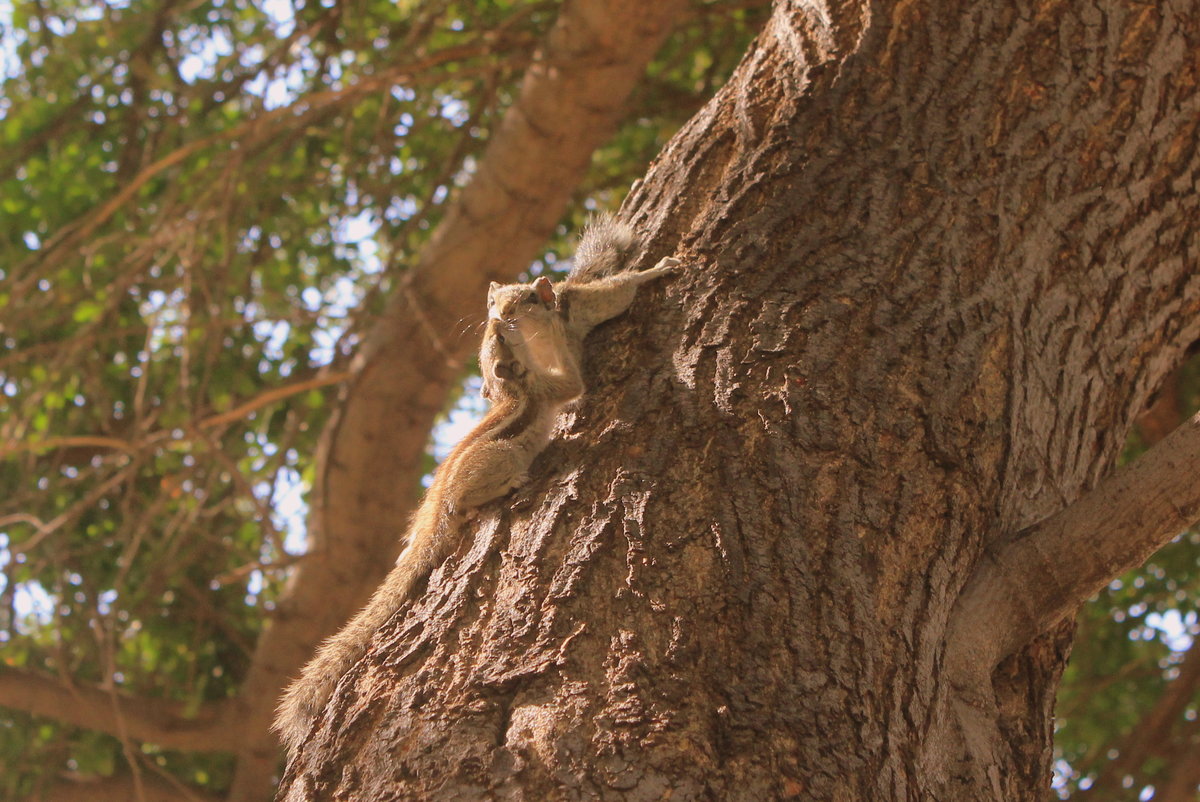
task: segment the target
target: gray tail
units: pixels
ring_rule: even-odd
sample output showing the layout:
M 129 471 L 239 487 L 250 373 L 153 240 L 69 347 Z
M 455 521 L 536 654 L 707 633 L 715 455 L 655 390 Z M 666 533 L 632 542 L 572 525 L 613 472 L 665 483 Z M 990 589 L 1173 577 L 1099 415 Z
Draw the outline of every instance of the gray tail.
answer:
M 604 213 L 592 217 L 585 226 L 575 256 L 569 279 L 573 281 L 589 281 L 618 273 L 626 269 L 641 245 L 638 236 L 630 226 L 620 221 L 612 214 Z

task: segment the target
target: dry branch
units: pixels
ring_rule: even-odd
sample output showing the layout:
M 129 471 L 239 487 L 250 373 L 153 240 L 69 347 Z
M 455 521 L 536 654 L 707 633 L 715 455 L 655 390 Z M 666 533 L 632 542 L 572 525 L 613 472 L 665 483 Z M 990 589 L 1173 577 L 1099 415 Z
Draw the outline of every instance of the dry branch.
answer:
M 165 429 L 150 433 L 135 442 L 107 436 L 87 435 L 55 437 L 32 440 L 14 440 L 0 445 L 0 459 L 22 452 L 41 452 L 81 446 L 122 451 L 130 454 L 171 438 L 173 430 Z M 343 382 L 351 376 L 349 372 L 341 371 L 320 374 L 315 377 L 272 388 L 252 398 L 227 411 L 205 417 L 188 427 L 203 431 L 216 428 L 240 419 L 268 405 L 303 392 Z

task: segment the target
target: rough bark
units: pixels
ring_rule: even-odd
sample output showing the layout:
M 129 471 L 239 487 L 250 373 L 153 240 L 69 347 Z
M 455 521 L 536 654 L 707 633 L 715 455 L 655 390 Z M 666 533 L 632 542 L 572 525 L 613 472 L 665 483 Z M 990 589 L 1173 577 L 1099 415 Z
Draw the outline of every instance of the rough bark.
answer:
M 1200 519 L 1200 483 L 1193 468 L 1200 459 L 1200 415 L 1179 428 L 1144 455 L 1059 512 L 1010 538 L 990 545 L 957 600 L 947 627 L 944 666 L 957 696 L 956 707 L 977 762 L 1003 767 L 1005 745 L 996 725 L 994 668 L 1034 639 L 1056 627 L 1114 579 L 1139 566 L 1159 548 Z
M 1163 779 L 1186 788 L 1179 778 L 1193 775 L 1189 767 L 1200 754 L 1193 756 L 1186 753 L 1188 740 L 1182 729 L 1186 720 L 1185 712 L 1200 688 L 1200 648 L 1194 642 L 1177 667 L 1177 674 L 1165 684 L 1158 700 L 1115 744 L 1116 757 L 1101 759 L 1099 771 L 1089 788 L 1072 794 L 1087 800 L 1097 799 L 1120 800 L 1131 793 L 1123 784 L 1127 776 L 1133 780 L 1131 788 L 1140 789 L 1149 784 L 1156 785 L 1155 799 L 1165 798 L 1166 788 L 1160 783 Z M 1165 377 L 1147 409 L 1136 419 L 1135 428 L 1144 445 L 1154 446 L 1177 429 L 1184 419 L 1180 394 L 1180 368 Z M 1156 486 L 1139 492 L 1140 498 L 1124 499 L 1124 505 L 1133 509 L 1160 503 L 1164 496 Z M 1169 768 L 1162 776 L 1154 777 L 1143 772 L 1148 761 L 1164 761 Z M 1177 479 L 1178 470 L 1160 480 L 1168 485 Z M 1085 776 L 1090 773 L 1085 766 L 1074 766 Z M 1172 754 L 1182 745 L 1186 752 L 1181 756 Z M 1143 528 L 1140 521 L 1138 526 L 1129 526 L 1130 531 Z M 1194 796 L 1196 781 L 1188 791 Z M 1067 509 L 1078 511 L 1079 503 Z
M 343 623 L 372 591 L 399 550 L 406 521 L 416 499 L 403 488 L 417 488 L 429 432 L 477 339 L 464 334 L 483 313 L 481 299 L 490 280 L 510 281 L 527 266 L 560 218 L 596 147 L 605 141 L 620 120 L 626 99 L 683 8 L 682 0 L 669 0 L 647 7 L 633 0 L 579 0 L 566 4 L 471 180 L 449 210 L 416 265 L 410 267 L 383 316 L 362 345 L 336 416 L 323 434 L 309 520 L 309 554 L 292 575 L 277 617 L 259 638 L 250 672 L 240 691 L 242 734 L 231 801 L 256 802 L 268 794 L 279 756 L 277 741 L 268 728 L 280 693 L 322 639 Z
M 625 208 L 651 238 L 645 263 L 672 252 L 693 266 L 688 275 L 639 299 L 632 314 L 597 331 L 588 350 L 589 392 L 519 493 L 486 509 L 421 598 L 382 629 L 371 652 L 350 672 L 281 786 L 280 799 L 903 799 L 1042 800 L 1049 785 L 1053 699 L 1073 629 L 1069 619 L 1025 635 L 997 667 L 956 659 L 950 625 L 962 589 L 991 570 L 981 556 L 1078 499 L 1110 469 L 1136 413 L 1200 332 L 1200 276 L 1196 262 L 1200 7 L 1195 3 L 782 3 L 728 86 L 673 140 Z M 962 672 L 981 672 L 986 682 L 965 687 Z M 987 624 L 959 617 L 955 632 Z

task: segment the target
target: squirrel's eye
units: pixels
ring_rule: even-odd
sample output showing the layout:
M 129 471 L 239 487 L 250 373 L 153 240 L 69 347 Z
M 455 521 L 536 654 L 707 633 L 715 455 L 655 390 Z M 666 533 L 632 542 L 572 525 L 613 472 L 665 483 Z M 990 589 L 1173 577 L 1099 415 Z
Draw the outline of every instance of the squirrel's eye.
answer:
M 539 299 L 538 295 L 535 290 L 528 293 L 524 302 L 532 304 L 538 303 Z

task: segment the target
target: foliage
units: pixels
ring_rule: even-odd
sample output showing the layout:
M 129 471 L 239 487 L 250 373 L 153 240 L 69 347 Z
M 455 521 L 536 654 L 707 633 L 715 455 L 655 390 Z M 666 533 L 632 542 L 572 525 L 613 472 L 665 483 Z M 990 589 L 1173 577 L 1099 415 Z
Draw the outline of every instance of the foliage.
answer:
M 304 501 L 320 432 L 353 347 L 466 178 L 558 10 L 554 2 L 313 2 L 214 0 L 200 3 L 54 0 L 16 3 L 3 31 L 5 77 L 0 102 L 0 540 L 3 575 L 3 663 L 193 705 L 235 696 L 289 564 L 302 549 Z M 673 132 L 729 73 L 762 17 L 762 4 L 697 3 L 685 26 L 662 51 L 623 128 L 599 154 L 579 199 L 611 206 Z M 118 739 L 15 712 L 0 712 L 0 797 L 21 798 L 63 773 L 104 776 L 122 768 L 127 754 L 186 783 L 221 790 L 231 776 L 229 754 L 183 754 L 144 745 L 128 751 Z
M 0 638 L 2 663 L 191 705 L 234 697 L 291 561 L 303 548 L 303 515 L 318 437 L 334 403 L 336 381 L 385 298 L 466 180 L 558 10 L 558 3 L 520 0 L 355 3 L 222 0 L 186 4 L 173 0 L 46 1 L 0 8 L 0 329 Z M 1192 532 L 1112 587 L 1085 611 L 1059 703 L 1063 795 L 1100 771 L 1110 749 L 1145 716 L 1176 669 L 1186 636 L 1169 643 L 1155 622 L 1180 620 L 1194 637 L 1200 586 L 1200 537 Z M 764 3 L 697 2 L 636 93 L 626 123 L 597 154 L 560 237 L 577 227 L 589 206 L 613 206 L 663 144 L 729 74 L 762 18 Z M 221 791 L 230 780 L 230 754 L 182 753 L 143 743 L 130 750 L 116 738 L 13 711 L 0 710 L 0 798 L 23 798 L 64 774 L 110 775 L 132 758 L 192 786 Z M 1189 410 L 1200 401 L 1195 362 L 1183 383 Z M 560 238 L 541 260 L 551 266 L 564 251 Z
M 1193 644 L 1200 631 L 1200 531 L 1184 532 L 1141 568 L 1115 581 L 1079 615 L 1077 636 L 1058 700 L 1056 742 L 1061 774 L 1055 781 L 1063 798 L 1073 791 L 1092 789 L 1083 797 L 1108 800 L 1135 799 L 1160 771 L 1176 759 L 1174 752 L 1188 743 L 1188 721 L 1193 726 L 1200 708 L 1200 687 L 1192 687 L 1182 715 L 1169 723 L 1165 733 L 1152 732 L 1146 727 L 1147 714 L 1179 676 L 1179 667 L 1186 656 L 1196 657 Z M 1140 740 L 1149 753 L 1148 773 L 1130 778 L 1130 789 L 1123 789 L 1107 782 L 1091 787 L 1107 761 Z M 1200 410 L 1200 358 L 1192 357 L 1181 371 L 1177 403 L 1180 416 Z M 1128 462 L 1144 452 L 1148 446 L 1135 430 L 1121 461 Z

